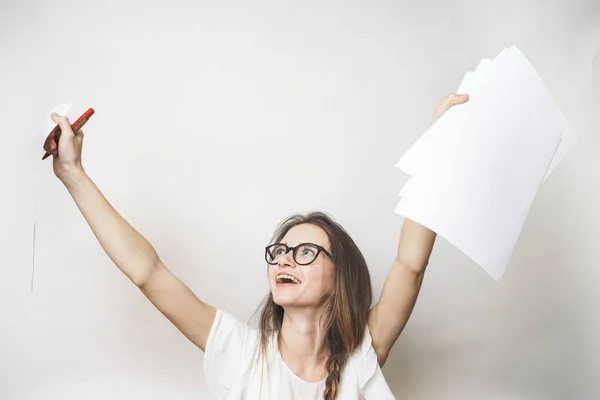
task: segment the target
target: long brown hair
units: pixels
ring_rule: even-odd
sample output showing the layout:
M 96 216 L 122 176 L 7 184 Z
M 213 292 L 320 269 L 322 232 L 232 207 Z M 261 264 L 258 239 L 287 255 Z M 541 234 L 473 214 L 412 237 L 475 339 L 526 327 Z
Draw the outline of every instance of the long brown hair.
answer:
M 358 247 L 343 227 L 326 214 L 321 212 L 313 212 L 306 215 L 292 215 L 279 224 L 272 238 L 272 243 L 280 242 L 289 230 L 295 226 L 303 224 L 311 224 L 322 228 L 328 236 L 334 263 L 334 278 L 332 294 L 325 299 L 324 313 L 321 321 L 325 339 L 319 353 L 328 355 L 326 367 L 328 373 L 324 395 L 324 400 L 334 400 L 338 396 L 341 373 L 350 355 L 359 345 L 363 339 L 372 301 L 372 290 L 370 277 L 366 262 Z M 259 323 L 261 337 L 260 346 L 261 354 L 265 355 L 269 339 L 275 334 L 280 332 L 283 321 L 284 309 L 274 302 L 271 292 L 261 303 L 262 308 Z

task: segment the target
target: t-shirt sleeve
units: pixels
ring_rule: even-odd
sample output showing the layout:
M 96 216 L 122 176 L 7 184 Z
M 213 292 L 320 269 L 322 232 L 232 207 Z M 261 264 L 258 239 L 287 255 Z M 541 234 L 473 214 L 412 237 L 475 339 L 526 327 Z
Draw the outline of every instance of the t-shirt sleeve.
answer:
M 362 394 L 362 399 L 367 400 L 396 400 L 388 385 L 377 360 L 377 355 L 372 345 L 372 339 L 367 325 L 365 332 L 365 336 L 361 344 L 356 350 L 354 356 L 354 360 L 357 373 L 358 385 Z
M 244 363 L 246 350 L 251 332 L 251 328 L 246 324 L 238 320 L 230 314 L 220 309 L 217 309 L 216 316 L 208 337 L 205 350 L 204 367 L 205 377 L 207 386 L 212 394 L 218 399 L 226 399 L 234 386 L 240 379 L 244 372 Z

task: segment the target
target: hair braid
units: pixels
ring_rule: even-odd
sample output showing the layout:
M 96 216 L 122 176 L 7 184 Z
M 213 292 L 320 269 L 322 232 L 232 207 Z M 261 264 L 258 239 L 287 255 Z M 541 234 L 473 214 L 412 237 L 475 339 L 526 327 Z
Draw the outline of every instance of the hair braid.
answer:
M 335 400 L 338 394 L 339 386 L 341 375 L 341 371 L 340 362 L 338 358 L 341 354 L 332 354 L 329 358 L 327 362 L 327 367 L 328 375 L 326 381 L 326 387 L 324 393 L 324 400 Z

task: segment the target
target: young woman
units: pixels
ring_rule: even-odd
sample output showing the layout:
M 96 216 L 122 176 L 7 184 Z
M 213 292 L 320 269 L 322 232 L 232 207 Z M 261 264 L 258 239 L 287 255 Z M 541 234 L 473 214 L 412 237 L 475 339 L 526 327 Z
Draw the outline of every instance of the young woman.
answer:
M 84 132 L 74 134 L 66 117 L 53 114 L 52 118 L 62 129 L 62 137 L 58 144 L 52 143 L 46 148 L 53 156 L 53 171 L 66 187 L 101 245 L 114 263 L 181 332 L 205 353 L 204 369 L 208 387 L 217 399 L 355 399 L 382 400 L 394 398 L 381 372 L 390 351 L 406 324 L 416 301 L 436 236 L 434 232 L 408 219 L 403 224 L 397 255 L 388 275 L 379 301 L 371 309 L 372 293 L 369 271 L 360 250 L 342 227 L 322 212 L 290 217 L 281 223 L 265 253 L 270 291 L 262 306 L 258 328 L 249 327 L 228 313 L 199 300 L 162 262 L 152 245 L 117 213 L 85 172 L 80 158 Z M 440 100 L 434 113 L 433 122 L 452 106 L 466 102 L 468 96 L 452 94 Z

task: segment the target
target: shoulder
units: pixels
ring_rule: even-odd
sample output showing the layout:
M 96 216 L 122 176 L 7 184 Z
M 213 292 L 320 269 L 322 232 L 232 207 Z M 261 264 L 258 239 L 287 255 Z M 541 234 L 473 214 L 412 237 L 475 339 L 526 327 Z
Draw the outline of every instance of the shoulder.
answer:
M 378 367 L 377 355 L 372 345 L 372 338 L 367 324 L 365 328 L 364 336 L 362 341 L 356 349 L 352 353 L 348 361 L 348 366 L 353 370 L 357 377 L 358 381 L 360 387 L 364 387 L 369 379 L 372 377 Z
M 372 338 L 367 324 L 365 331 L 363 340 L 350 356 L 346 368 L 349 371 L 344 371 L 344 375 L 352 375 L 346 379 L 355 381 L 352 386 L 358 387 L 363 399 L 368 400 L 376 399 L 379 400 L 388 400 L 395 399 L 386 381 L 378 362 L 377 355 L 372 345 Z
M 212 393 L 218 398 L 225 398 L 250 365 L 259 341 L 258 330 L 241 321 L 229 313 L 221 309 L 217 309 L 214 322 L 208 337 L 205 351 L 204 368 L 206 383 Z
M 206 353 L 205 355 L 221 353 L 230 354 L 231 356 L 240 357 L 257 344 L 260 335 L 258 329 L 253 327 L 242 321 L 226 311 L 221 309 L 217 309 L 214 322 L 209 334 L 207 341 Z
M 217 309 L 214 322 L 211 328 L 207 342 L 207 348 L 209 343 L 222 347 L 224 344 L 231 345 L 236 345 L 245 344 L 257 334 L 257 329 L 251 327 L 223 309 Z

